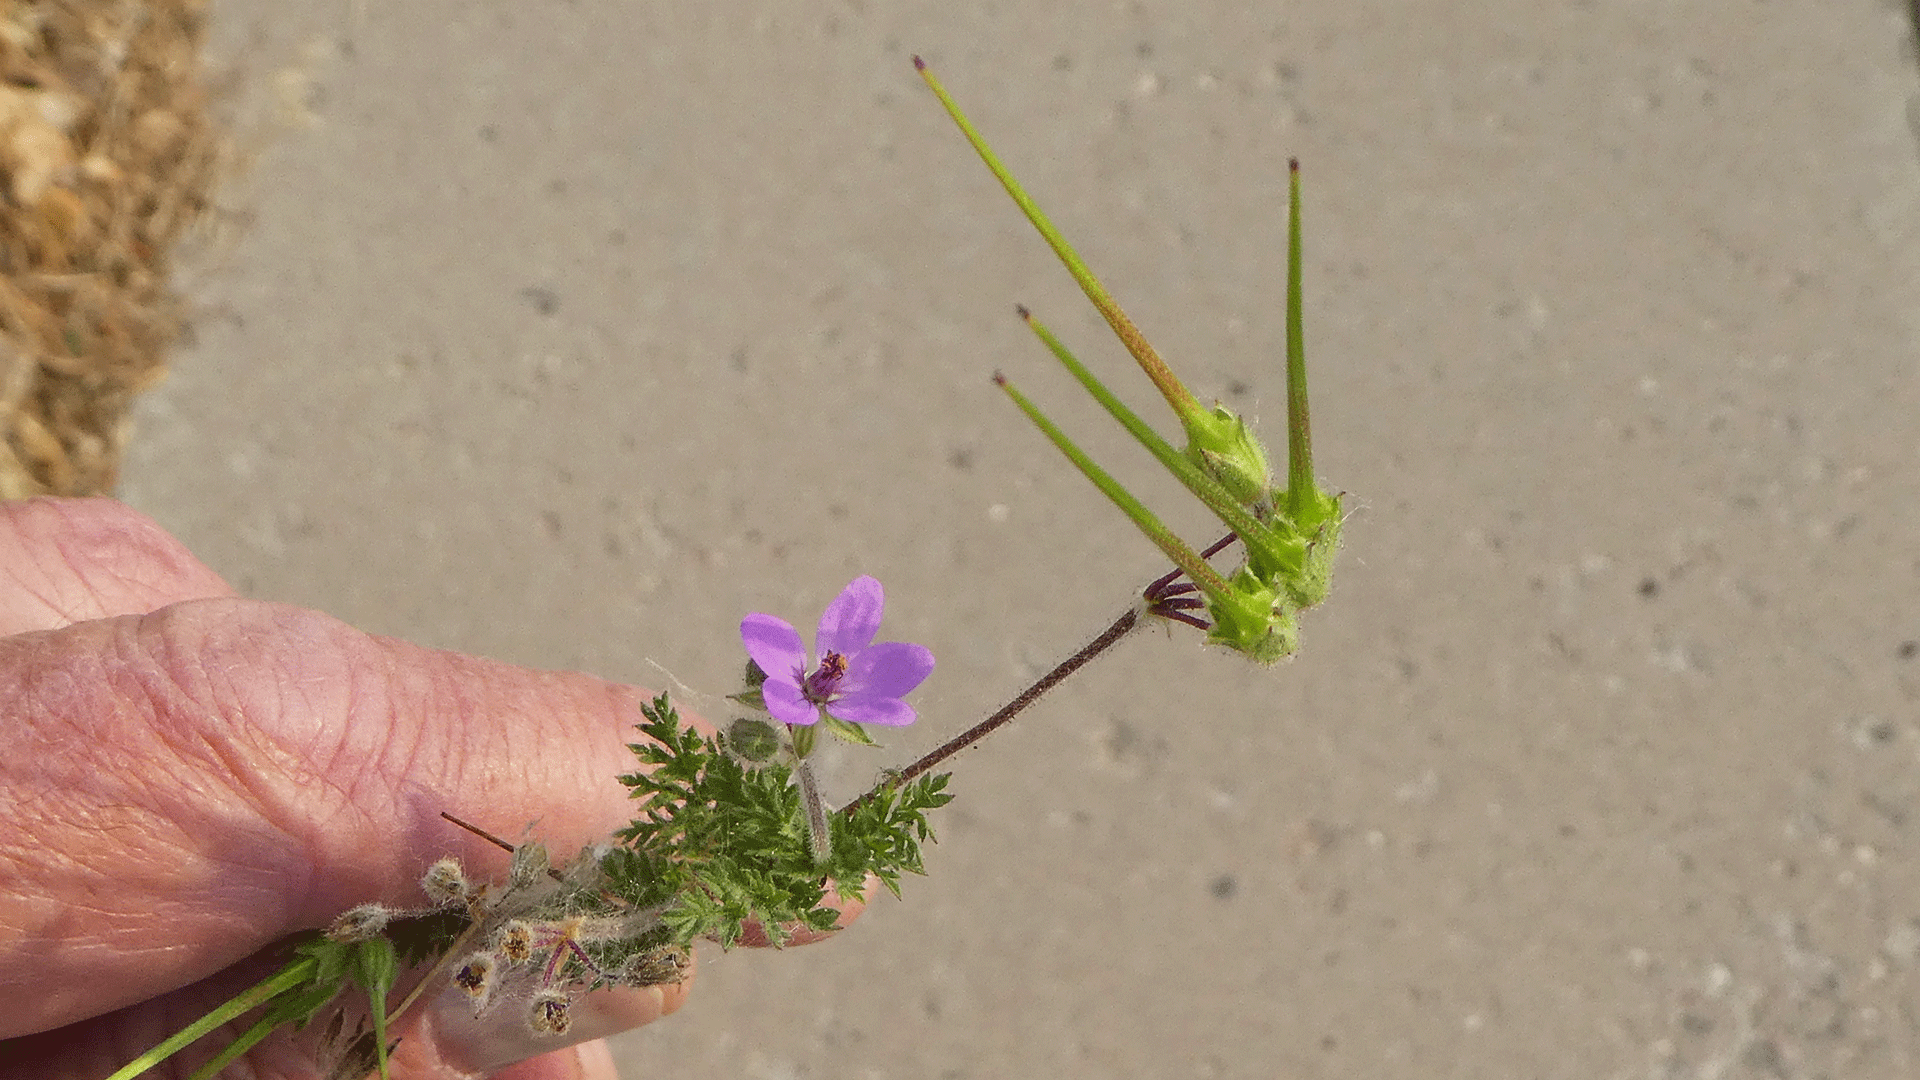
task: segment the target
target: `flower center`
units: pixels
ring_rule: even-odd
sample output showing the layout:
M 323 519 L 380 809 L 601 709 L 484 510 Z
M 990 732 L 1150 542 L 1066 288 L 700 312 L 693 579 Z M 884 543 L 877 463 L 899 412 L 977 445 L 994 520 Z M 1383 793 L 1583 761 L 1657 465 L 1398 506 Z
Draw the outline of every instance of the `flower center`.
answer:
M 822 658 L 819 667 L 802 681 L 802 691 L 805 698 L 816 705 L 823 705 L 831 701 L 837 690 L 837 684 L 846 673 L 848 665 L 846 657 L 839 653 L 827 652 Z

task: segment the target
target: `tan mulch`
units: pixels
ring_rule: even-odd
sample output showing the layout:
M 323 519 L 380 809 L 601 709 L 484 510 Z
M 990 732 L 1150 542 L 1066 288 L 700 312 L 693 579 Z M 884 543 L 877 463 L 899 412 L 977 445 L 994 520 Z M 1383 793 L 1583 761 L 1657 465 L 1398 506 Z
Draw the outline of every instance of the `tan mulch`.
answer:
M 169 254 L 207 208 L 220 156 L 199 56 L 205 22 L 205 0 L 0 0 L 0 498 L 109 492 L 115 483 L 132 399 L 165 376 L 165 352 L 182 327 L 183 303 L 169 288 Z

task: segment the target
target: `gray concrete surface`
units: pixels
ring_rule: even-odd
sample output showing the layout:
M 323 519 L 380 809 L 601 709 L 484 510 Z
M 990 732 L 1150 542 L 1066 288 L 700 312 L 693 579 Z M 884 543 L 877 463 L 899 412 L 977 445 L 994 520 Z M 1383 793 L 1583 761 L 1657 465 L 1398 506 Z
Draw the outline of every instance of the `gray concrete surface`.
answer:
M 1005 368 L 1162 508 L 1183 504 L 1077 395 L 1010 313 L 1022 300 L 1149 407 L 1123 356 L 915 79 L 907 56 L 922 52 L 1195 390 L 1252 410 L 1280 432 L 1285 158 L 1307 165 L 1308 327 L 1321 470 L 1357 507 L 1336 589 L 1291 665 L 1255 671 L 1181 637 L 1141 636 L 962 764 L 930 874 L 827 947 L 709 957 L 685 1012 L 620 1042 L 628 1077 L 1894 1078 L 1920 1071 L 1920 824 L 1920 386 L 1915 377 L 1920 158 L 1906 117 L 1916 84 L 1906 12 L 1884 0 L 1479 3 L 629 3 L 221 0 L 219 56 L 238 67 L 249 116 L 290 115 L 232 199 L 253 225 L 191 282 L 204 312 L 170 382 L 144 403 L 123 490 L 250 594 L 320 606 L 368 629 L 498 657 L 719 695 L 733 688 L 738 616 L 763 609 L 803 619 L 860 571 L 888 583 L 890 630 L 941 658 L 900 758 L 963 726 L 1102 625 L 1161 562 L 988 385 Z M 837 782 L 851 792 L 874 765 L 847 759 Z M 1190 537 L 1212 532 L 1193 509 L 1169 510 Z

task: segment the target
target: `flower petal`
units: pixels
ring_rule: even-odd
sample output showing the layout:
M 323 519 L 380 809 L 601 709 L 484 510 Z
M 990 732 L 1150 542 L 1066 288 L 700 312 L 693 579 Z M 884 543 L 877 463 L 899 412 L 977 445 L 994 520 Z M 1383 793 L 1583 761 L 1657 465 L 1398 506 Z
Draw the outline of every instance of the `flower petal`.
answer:
M 915 710 L 898 698 L 874 694 L 841 696 L 826 706 L 828 713 L 836 718 L 854 723 L 887 726 L 906 726 L 918 719 Z
M 882 621 L 884 605 L 884 589 L 877 579 L 864 575 L 853 580 L 827 607 L 820 619 L 815 645 L 820 656 L 832 651 L 851 658 L 870 644 Z
M 840 682 L 842 696 L 875 695 L 894 698 L 904 697 L 928 677 L 934 666 L 934 658 L 930 650 L 916 644 L 890 642 L 872 645 L 855 655 L 850 661 L 847 675 Z
M 779 681 L 794 686 L 797 693 L 798 683 L 808 663 L 808 658 L 799 634 L 792 625 L 771 615 L 753 613 L 744 618 L 740 626 L 742 642 L 751 659 L 766 673 L 769 683 Z
M 763 701 L 771 715 L 785 724 L 810 725 L 819 722 L 819 709 L 804 697 L 797 682 L 770 679 L 761 687 Z

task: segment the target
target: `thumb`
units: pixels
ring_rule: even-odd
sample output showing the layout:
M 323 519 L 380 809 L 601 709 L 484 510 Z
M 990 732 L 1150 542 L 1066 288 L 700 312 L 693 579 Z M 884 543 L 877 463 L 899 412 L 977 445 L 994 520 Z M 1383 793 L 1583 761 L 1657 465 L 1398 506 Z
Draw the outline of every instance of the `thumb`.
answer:
M 0 893 L 0 994 L 13 1004 L 0 1019 L 0 1037 L 44 1030 L 141 1001 L 220 969 L 293 930 L 320 926 L 349 905 L 375 899 L 403 906 L 417 904 L 420 869 L 443 854 L 462 855 L 479 874 L 504 868 L 505 855 L 443 822 L 442 810 L 514 838 L 529 825 L 559 855 L 607 835 L 626 820 L 626 799 L 613 777 L 633 764 L 623 745 L 639 715 L 640 691 L 580 675 L 533 671 L 364 634 L 314 611 L 225 597 L 184 602 L 148 614 L 106 618 L 0 639 L 0 712 L 13 742 L 0 760 L 0 864 L 8 866 L 9 887 Z

